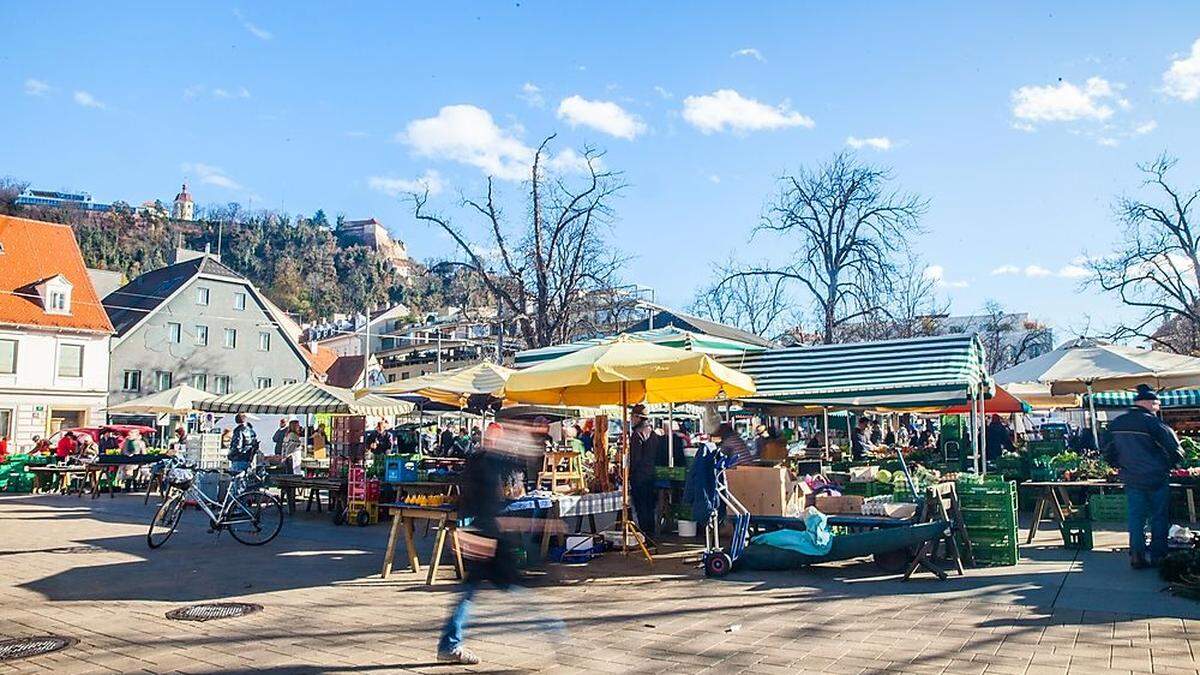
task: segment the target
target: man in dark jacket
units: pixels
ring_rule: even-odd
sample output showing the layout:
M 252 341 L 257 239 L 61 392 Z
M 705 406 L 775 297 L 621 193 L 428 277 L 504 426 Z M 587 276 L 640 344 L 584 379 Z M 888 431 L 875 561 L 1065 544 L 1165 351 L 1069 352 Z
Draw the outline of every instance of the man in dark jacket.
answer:
M 851 458 L 854 460 L 862 460 L 874 448 L 874 444 L 870 441 L 869 437 L 870 433 L 869 429 L 870 423 L 865 417 L 860 417 L 850 440 L 851 444 Z
M 244 471 L 248 468 L 259 448 L 259 444 L 254 429 L 247 421 L 245 413 L 238 413 L 235 418 L 237 424 L 232 433 L 228 455 L 232 471 L 236 473 Z
M 1003 451 L 1016 452 L 1012 439 L 1012 432 L 1000 416 L 993 414 L 989 423 L 986 428 L 986 453 L 988 461 L 993 461 L 999 458 Z
M 1182 460 L 1178 439 L 1172 430 L 1156 416 L 1161 406 L 1157 394 L 1147 385 L 1139 385 L 1134 408 L 1111 421 L 1103 451 L 1108 462 L 1119 469 L 1127 497 L 1131 564 L 1136 569 L 1158 564 L 1167 552 L 1170 494 L 1168 483 L 1170 469 Z M 1149 563 L 1145 554 L 1145 521 L 1150 520 L 1151 546 Z
M 639 405 L 635 407 L 630 419 L 631 431 L 629 442 L 629 467 L 630 495 L 639 528 L 644 535 L 649 536 L 654 533 L 656 503 L 655 486 L 655 461 L 658 455 L 660 444 L 665 443 L 665 439 L 654 432 L 645 414 L 645 408 Z

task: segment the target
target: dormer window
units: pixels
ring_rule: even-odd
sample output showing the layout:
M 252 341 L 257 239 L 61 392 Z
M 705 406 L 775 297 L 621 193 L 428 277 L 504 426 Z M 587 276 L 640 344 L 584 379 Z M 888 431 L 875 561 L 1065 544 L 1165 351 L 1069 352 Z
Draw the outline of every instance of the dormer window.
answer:
M 63 275 L 58 275 L 43 282 L 38 288 L 42 301 L 44 310 L 47 314 L 64 315 L 71 315 L 71 303 L 72 285 Z

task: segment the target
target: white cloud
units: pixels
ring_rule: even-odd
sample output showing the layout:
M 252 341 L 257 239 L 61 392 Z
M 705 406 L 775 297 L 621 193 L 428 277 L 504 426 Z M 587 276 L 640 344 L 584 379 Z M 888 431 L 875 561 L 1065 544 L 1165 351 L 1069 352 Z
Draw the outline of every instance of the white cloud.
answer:
M 78 105 L 89 108 L 104 109 L 108 106 L 89 92 L 82 90 L 74 91 L 73 99 Z
M 527 81 L 521 88 L 521 92 L 518 96 L 532 107 L 541 108 L 545 107 L 545 101 L 540 88 L 536 85 Z
M 231 99 L 235 98 L 246 99 L 251 97 L 250 91 L 244 86 L 240 86 L 235 89 L 229 89 L 220 87 L 216 87 L 211 89 L 202 84 L 194 84 L 185 88 L 183 92 L 184 99 L 193 100 L 208 95 L 215 99 Z
M 227 175 L 221 168 L 201 163 L 183 163 L 180 170 L 193 176 L 201 183 L 231 190 L 242 190 L 243 186 Z
M 369 136 L 368 132 L 357 130 L 351 130 L 343 132 L 343 135 L 348 138 L 360 139 L 365 138 Z
M 950 281 L 945 278 L 945 270 L 943 266 L 939 265 L 929 265 L 923 271 L 923 277 L 932 281 L 936 286 L 944 288 L 965 288 L 969 286 L 968 282 L 964 280 Z
M 757 48 L 744 48 L 732 52 L 730 56 L 731 58 L 744 57 L 748 57 L 760 62 L 765 62 L 765 59 Z
M 1119 145 L 1119 141 L 1117 139 L 1109 137 L 1102 137 L 1097 139 L 1097 143 L 1102 146 L 1107 147 L 1116 147 Z
M 1003 265 L 992 270 L 991 274 L 995 276 L 1016 275 L 1021 274 L 1021 268 L 1014 265 Z
M 588 171 L 588 160 L 573 149 L 567 148 L 557 153 L 546 162 L 547 166 L 553 171 L 582 173 Z M 592 160 L 597 170 L 601 169 L 603 165 L 601 161 L 597 158 Z
M 222 99 L 231 98 L 232 94 L 226 90 L 222 88 L 216 88 L 211 92 L 214 98 Z
M 684 99 L 683 119 L 705 134 L 726 131 L 737 133 L 762 130 L 771 130 L 799 126 L 806 128 L 815 127 L 813 119 L 792 110 L 786 101 L 778 106 L 772 106 L 744 97 L 733 89 L 722 89 L 707 95 L 689 96 Z
M 1049 269 L 1036 265 L 1031 265 L 1024 267 L 1024 274 L 1029 277 L 1035 277 L 1033 278 L 1051 276 L 1053 273 Z
M 1070 279 L 1078 279 L 1090 276 L 1091 272 L 1086 268 L 1079 265 L 1073 264 L 1062 267 L 1058 272 L 1057 276 Z
M 893 147 L 893 143 L 889 138 L 885 137 L 858 138 L 854 136 L 849 136 L 846 140 L 846 144 L 852 148 L 859 149 L 866 147 L 877 150 L 884 151 L 888 151 Z
M 673 93 L 661 86 L 655 85 L 653 88 L 656 93 L 663 99 L 669 99 L 673 98 Z
M 715 184 L 719 184 L 721 181 L 721 177 L 716 174 L 711 174 L 707 177 L 709 181 Z
M 1133 132 L 1134 135 L 1144 135 L 1153 132 L 1158 126 L 1156 120 L 1150 120 L 1136 127 Z
M 1123 108 L 1128 107 L 1128 101 L 1116 95 L 1122 85 L 1114 85 L 1099 77 L 1092 77 L 1081 87 L 1064 80 L 1055 85 L 1042 86 L 1026 85 L 1012 92 L 1012 114 L 1018 119 L 1033 122 L 1065 122 L 1081 120 L 1093 120 L 1102 121 L 1111 117 L 1114 112 L 1108 103 L 1114 103 Z
M 51 86 L 46 82 L 33 78 L 29 78 L 24 81 L 23 89 L 25 94 L 32 96 L 43 96 L 51 91 Z
M 1010 125 L 1013 129 L 1029 133 L 1035 132 L 1036 128 L 1032 124 L 1015 122 Z
M 561 101 L 557 111 L 558 118 L 565 120 L 573 127 L 583 125 L 616 137 L 631 140 L 645 131 L 646 127 L 637 116 L 631 114 L 615 103 L 609 101 L 589 100 L 576 94 Z
M 1186 101 L 1192 101 L 1200 98 L 1200 39 L 1197 39 L 1193 44 L 1189 55 L 1173 61 L 1170 67 L 1163 75 L 1163 92 L 1170 96 Z
M 458 162 L 479 168 L 486 174 L 504 180 L 520 180 L 528 178 L 535 151 L 523 143 L 516 135 L 517 130 L 500 128 L 487 110 L 468 104 L 443 106 L 435 117 L 412 120 L 404 131 L 396 134 L 396 140 L 407 145 L 419 156 Z M 552 169 L 574 171 L 586 169 L 586 159 L 569 148 L 558 153 L 547 161 L 547 166 Z
M 245 29 L 257 38 L 264 41 L 268 41 L 273 38 L 273 34 L 269 31 L 251 22 L 244 16 L 240 10 L 234 8 L 233 13 Z
M 414 179 L 374 176 L 368 178 L 368 186 L 373 190 L 395 197 L 405 194 L 427 192 L 431 195 L 435 195 L 441 192 L 445 186 L 444 182 L 439 172 L 435 170 L 427 170 L 419 177 Z

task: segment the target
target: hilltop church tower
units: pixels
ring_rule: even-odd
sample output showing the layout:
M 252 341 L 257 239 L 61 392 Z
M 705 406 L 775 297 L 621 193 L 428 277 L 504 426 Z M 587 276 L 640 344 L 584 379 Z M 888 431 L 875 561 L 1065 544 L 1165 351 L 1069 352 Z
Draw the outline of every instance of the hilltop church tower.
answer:
M 176 195 L 173 203 L 172 214 L 172 218 L 177 220 L 192 221 L 194 218 L 194 203 L 192 197 L 188 192 L 186 183 L 184 183 L 180 193 Z

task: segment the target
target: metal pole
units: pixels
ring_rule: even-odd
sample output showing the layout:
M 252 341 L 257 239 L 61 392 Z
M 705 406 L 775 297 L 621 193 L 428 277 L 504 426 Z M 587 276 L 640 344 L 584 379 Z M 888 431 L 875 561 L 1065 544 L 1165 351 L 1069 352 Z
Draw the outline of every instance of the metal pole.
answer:
M 368 308 L 365 312 L 366 321 L 364 327 L 363 365 L 363 372 L 364 386 L 368 386 L 368 378 L 370 351 L 370 311 Z
M 986 430 L 986 420 L 987 416 L 985 403 L 986 401 L 982 387 L 979 392 L 980 426 L 981 431 L 980 435 L 981 441 L 980 466 L 980 475 L 986 475 L 987 471 L 986 460 L 988 445 Z
M 674 438 L 673 428 L 674 426 L 674 403 L 668 403 L 668 427 L 667 431 L 668 447 L 668 467 L 675 467 L 673 452 Z
M 823 413 L 823 423 L 824 445 L 823 453 L 826 457 L 830 456 L 830 436 L 828 407 L 822 407 Z
M 1092 432 L 1094 443 L 1096 448 L 1099 449 L 1100 445 L 1098 439 L 1098 423 L 1097 416 L 1094 404 L 1094 393 L 1092 383 L 1087 383 L 1087 392 L 1089 409 L 1092 423 Z
M 437 372 L 440 373 L 442 372 L 442 335 L 439 327 L 437 330 Z

